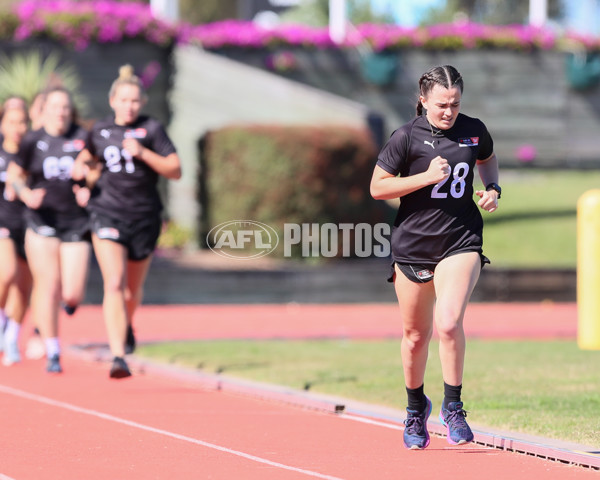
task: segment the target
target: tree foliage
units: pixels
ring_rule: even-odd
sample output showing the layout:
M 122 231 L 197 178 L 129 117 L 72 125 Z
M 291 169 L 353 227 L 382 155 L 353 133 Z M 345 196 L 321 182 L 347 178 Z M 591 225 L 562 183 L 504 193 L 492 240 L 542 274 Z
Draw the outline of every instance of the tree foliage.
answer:
M 306 0 L 297 7 L 289 10 L 282 15 L 283 20 L 296 23 L 300 23 L 318 27 L 327 25 L 329 20 L 329 0 Z M 391 12 L 385 12 L 381 13 L 374 11 L 369 0 L 347 0 L 347 15 L 350 22 L 355 25 L 363 23 L 393 23 L 394 20 Z
M 238 14 L 238 0 L 178 0 L 179 4 L 179 19 L 193 25 L 219 21 L 232 18 L 237 18 Z M 17 2 L 20 0 L 0 0 L 0 6 L 2 1 L 9 2 Z M 141 0 L 145 3 L 149 4 L 151 0 Z M 130 0 L 118 0 L 121 1 L 132 1 Z
M 71 92 L 76 107 L 79 113 L 87 113 L 88 107 L 87 99 L 81 93 L 81 79 L 74 65 L 64 63 L 59 52 L 51 52 L 48 56 L 44 56 L 38 49 L 16 53 L 10 57 L 4 54 L 0 54 L 0 102 L 15 94 L 21 97 L 28 103 L 32 102 L 36 94 L 49 87 L 56 86 L 62 86 Z
M 179 0 L 180 19 L 191 24 L 196 24 L 207 23 L 232 18 L 236 18 L 238 13 L 237 4 L 238 2 L 234 0 Z
M 521 0 L 446 0 L 445 5 L 441 7 L 433 7 L 423 16 L 422 25 L 431 25 L 451 22 L 459 18 L 465 18 L 473 22 L 499 25 L 527 23 L 529 14 L 529 2 Z M 562 0 L 548 0 L 548 18 L 556 20 L 564 18 L 564 6 Z

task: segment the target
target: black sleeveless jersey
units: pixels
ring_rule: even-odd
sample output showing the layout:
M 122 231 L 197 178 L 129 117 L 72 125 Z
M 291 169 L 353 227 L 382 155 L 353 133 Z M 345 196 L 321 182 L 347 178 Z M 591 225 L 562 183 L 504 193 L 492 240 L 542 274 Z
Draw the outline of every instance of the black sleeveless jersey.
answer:
M 41 206 L 38 211 L 43 212 L 45 211 L 53 216 L 58 215 L 63 218 L 87 216 L 86 212 L 76 203 L 71 176 L 71 172 L 74 161 L 80 152 L 84 149 L 88 133 L 82 128 L 73 124 L 66 133 L 56 137 L 48 134 L 43 128 L 26 134 L 21 143 L 16 163 L 24 169 L 28 175 L 27 184 L 29 188 L 44 188 L 46 192 Z
M 378 156 L 377 164 L 388 173 L 404 177 L 426 172 L 432 159 L 439 155 L 447 160 L 452 170 L 449 177 L 435 185 L 430 185 L 402 197 L 391 237 L 393 260 L 400 263 L 437 263 L 454 252 L 473 250 L 481 252 L 483 223 L 479 208 L 473 198 L 474 192 L 473 183 L 476 161 L 486 159 L 493 154 L 493 142 L 484 124 L 478 119 L 459 114 L 453 127 L 444 131 L 433 130 L 424 115 L 414 119 L 395 131 Z
M 167 156 L 177 151 L 162 125 L 155 119 L 141 115 L 133 124 L 126 126 L 115 125 L 114 117 L 96 123 L 89 134 L 88 147 L 90 151 L 103 165 L 102 173 L 92 193 L 88 208 L 92 211 L 114 218 L 129 221 L 157 214 L 163 209 L 157 187 L 159 174 L 141 160 L 134 158 L 122 148 L 122 143 L 125 138 L 135 138 L 145 147 L 162 156 Z
M 16 160 L 17 155 L 6 152 L 2 147 L 2 139 L 0 136 L 0 225 L 12 229 L 22 228 L 24 225 L 23 216 L 25 205 L 18 200 L 10 201 L 5 198 L 5 191 L 7 172 L 7 168 L 10 162 Z

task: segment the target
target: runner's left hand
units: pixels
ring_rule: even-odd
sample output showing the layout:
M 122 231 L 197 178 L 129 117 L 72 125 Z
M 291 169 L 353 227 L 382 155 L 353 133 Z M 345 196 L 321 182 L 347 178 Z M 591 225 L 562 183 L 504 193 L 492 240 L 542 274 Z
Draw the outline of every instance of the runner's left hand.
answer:
M 478 190 L 474 193 L 481 199 L 478 202 L 478 206 L 483 209 L 491 213 L 495 211 L 498 207 L 498 193 L 494 190 L 484 191 L 486 190 Z

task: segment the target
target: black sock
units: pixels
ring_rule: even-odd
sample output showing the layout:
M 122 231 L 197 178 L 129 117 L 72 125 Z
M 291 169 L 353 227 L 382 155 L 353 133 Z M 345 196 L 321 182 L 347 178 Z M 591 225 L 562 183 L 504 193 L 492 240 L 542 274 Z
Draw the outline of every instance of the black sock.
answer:
M 426 409 L 427 404 L 426 397 L 424 393 L 424 385 L 422 385 L 415 389 L 406 388 L 408 399 L 408 408 L 412 410 L 416 410 L 420 412 Z
M 444 395 L 443 408 L 447 408 L 448 404 L 452 402 L 461 402 L 461 396 L 462 384 L 457 386 L 448 385 L 445 381 L 444 384 Z

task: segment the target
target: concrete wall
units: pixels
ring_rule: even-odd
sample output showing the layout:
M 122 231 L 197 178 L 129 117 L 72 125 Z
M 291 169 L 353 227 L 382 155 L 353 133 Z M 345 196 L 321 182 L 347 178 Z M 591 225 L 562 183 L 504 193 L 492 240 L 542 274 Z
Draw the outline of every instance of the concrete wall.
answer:
M 170 186 L 169 209 L 171 218 L 181 225 L 196 230 L 200 213 L 197 198 L 197 180 L 200 166 L 198 143 L 207 131 L 234 124 L 334 125 L 366 126 L 368 109 L 360 103 L 292 81 L 193 47 L 180 47 L 175 50 L 174 59 L 176 75 L 170 98 L 173 117 L 168 130 L 176 145 L 183 163 L 183 178 Z M 226 196 L 236 192 L 224 192 Z
M 286 48 L 295 58 L 296 66 L 279 75 L 352 99 L 383 115 L 386 121 L 385 130 L 387 135 L 414 116 L 418 81 L 423 72 L 436 65 L 452 64 L 462 73 L 465 83 L 462 112 L 480 118 L 488 125 L 495 142 L 495 150 L 504 166 L 518 166 L 517 151 L 522 145 L 532 145 L 538 152 L 537 164 L 543 166 L 600 167 L 600 158 L 595 137 L 600 128 L 600 87 L 596 86 L 584 91 L 572 89 L 565 75 L 566 54 L 559 52 L 521 52 L 501 50 L 441 51 L 408 50 L 393 54 L 396 70 L 389 84 L 379 85 L 369 80 L 364 69 L 369 57 L 354 50 L 314 50 L 295 48 Z M 249 50 L 228 48 L 220 50 L 219 54 L 265 70 L 273 51 Z

